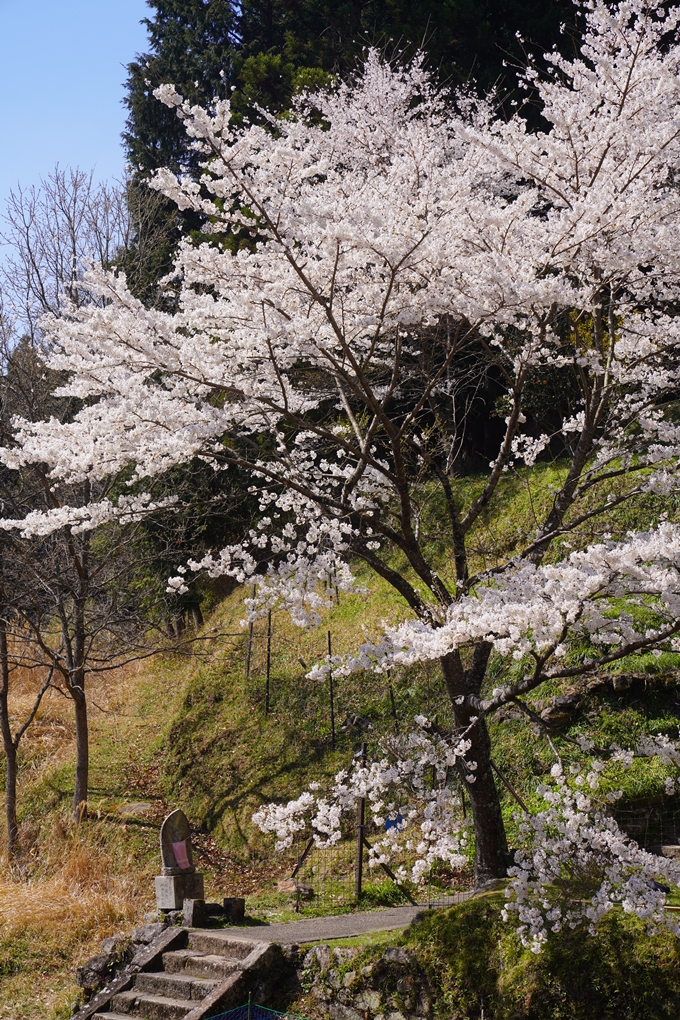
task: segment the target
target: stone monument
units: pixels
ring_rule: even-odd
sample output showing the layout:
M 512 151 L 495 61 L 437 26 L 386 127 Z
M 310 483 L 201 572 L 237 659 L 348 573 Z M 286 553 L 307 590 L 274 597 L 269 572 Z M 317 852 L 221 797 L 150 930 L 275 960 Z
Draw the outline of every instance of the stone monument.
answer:
M 160 841 L 162 864 L 162 874 L 155 877 L 157 909 L 161 911 L 181 910 L 186 900 L 204 899 L 204 875 L 196 872 L 193 865 L 191 839 L 189 824 L 184 812 L 178 809 L 168 815 L 161 826 Z

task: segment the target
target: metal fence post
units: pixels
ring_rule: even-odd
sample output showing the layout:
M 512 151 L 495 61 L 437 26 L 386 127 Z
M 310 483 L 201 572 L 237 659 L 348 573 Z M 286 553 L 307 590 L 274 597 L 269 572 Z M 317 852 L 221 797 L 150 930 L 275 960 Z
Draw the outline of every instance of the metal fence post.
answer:
M 270 710 L 270 678 L 271 656 L 272 619 L 272 613 L 269 609 L 268 614 L 267 645 L 266 674 L 266 686 L 265 709 L 266 715 L 268 715 Z
M 254 626 L 253 622 L 250 621 L 248 631 L 248 640 L 246 662 L 246 680 L 250 679 L 249 678 L 251 666 L 251 658 L 253 639 L 253 630 Z M 256 594 L 256 587 L 254 584 L 253 588 L 252 597 L 254 598 Z
M 328 630 L 327 635 L 329 666 L 329 683 L 330 705 L 331 727 L 331 746 L 334 751 L 336 747 L 335 726 L 334 688 L 332 663 L 331 660 L 332 654 L 331 631 Z

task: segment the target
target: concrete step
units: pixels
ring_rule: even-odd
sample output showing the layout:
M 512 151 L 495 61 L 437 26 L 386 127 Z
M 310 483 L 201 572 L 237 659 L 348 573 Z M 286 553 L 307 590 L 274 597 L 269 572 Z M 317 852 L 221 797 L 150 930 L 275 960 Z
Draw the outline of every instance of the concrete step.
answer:
M 136 976 L 133 990 L 139 994 L 159 995 L 181 1000 L 202 1000 L 217 986 L 218 981 L 186 973 L 144 972 Z
M 112 998 L 111 1007 L 115 1014 L 122 1014 L 127 1018 L 132 1017 L 143 1017 L 149 1020 L 181 1020 L 192 1009 L 196 1006 L 196 1001 L 184 998 L 180 999 L 167 996 L 141 993 L 135 989 L 117 994 Z
M 215 954 L 202 953 L 195 950 L 175 950 L 163 954 L 163 966 L 165 971 L 170 974 L 182 974 L 205 978 L 214 978 L 218 980 L 223 980 L 240 967 L 240 960 Z
M 244 960 L 259 943 L 249 940 L 236 938 L 218 931 L 195 930 L 189 932 L 188 948 L 208 954 L 228 957 L 237 960 Z
M 112 1010 L 116 1013 L 128 1016 L 134 1014 L 136 1003 L 139 995 L 132 989 L 117 993 L 113 996 L 110 1003 Z
M 129 1020 L 129 1014 L 123 1014 L 112 1012 L 98 1012 L 94 1014 L 93 1020 Z
M 138 1000 L 136 1008 L 136 1015 L 147 1020 L 180 1020 L 197 1005 L 195 1000 L 180 1000 L 164 996 L 148 995 L 143 995 Z

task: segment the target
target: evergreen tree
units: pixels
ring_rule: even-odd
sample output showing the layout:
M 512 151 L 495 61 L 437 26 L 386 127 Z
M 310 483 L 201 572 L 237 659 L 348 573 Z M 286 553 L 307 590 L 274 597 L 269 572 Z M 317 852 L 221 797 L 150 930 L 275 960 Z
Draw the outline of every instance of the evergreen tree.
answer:
M 236 109 L 245 113 L 257 103 L 277 112 L 286 107 L 294 90 L 323 80 L 326 74 L 343 74 L 353 69 L 367 44 L 411 56 L 417 47 L 425 49 L 428 63 L 443 81 L 456 85 L 473 80 L 482 91 L 497 83 L 508 89 L 515 82 L 505 65 L 525 63 L 527 49 L 539 56 L 556 42 L 570 49 L 569 31 L 575 25 L 575 8 L 570 0 L 425 0 L 416 4 L 408 0 L 244 0 L 239 4 L 231 0 L 147 0 L 154 14 L 144 20 L 149 32 L 150 50 L 128 65 L 126 105 L 129 113 L 124 139 L 132 168 L 143 175 L 162 165 L 191 172 L 197 170 L 198 158 L 190 149 L 178 118 L 154 98 L 153 91 L 160 84 L 172 82 L 190 103 L 209 105 L 215 96 L 231 94 Z M 569 28 L 564 36 L 559 33 L 562 22 Z

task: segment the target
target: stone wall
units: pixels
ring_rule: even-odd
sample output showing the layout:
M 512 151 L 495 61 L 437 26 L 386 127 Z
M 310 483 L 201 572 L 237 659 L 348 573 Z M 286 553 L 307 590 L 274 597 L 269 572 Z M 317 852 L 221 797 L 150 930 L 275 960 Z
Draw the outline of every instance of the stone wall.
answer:
M 297 971 L 301 989 L 310 994 L 320 1013 L 329 1015 L 333 1020 L 412 1020 L 431 1017 L 433 994 L 428 979 L 411 950 L 390 946 L 376 956 L 376 949 L 362 951 L 356 948 L 331 948 L 327 945 L 320 945 L 310 949 L 298 962 Z

